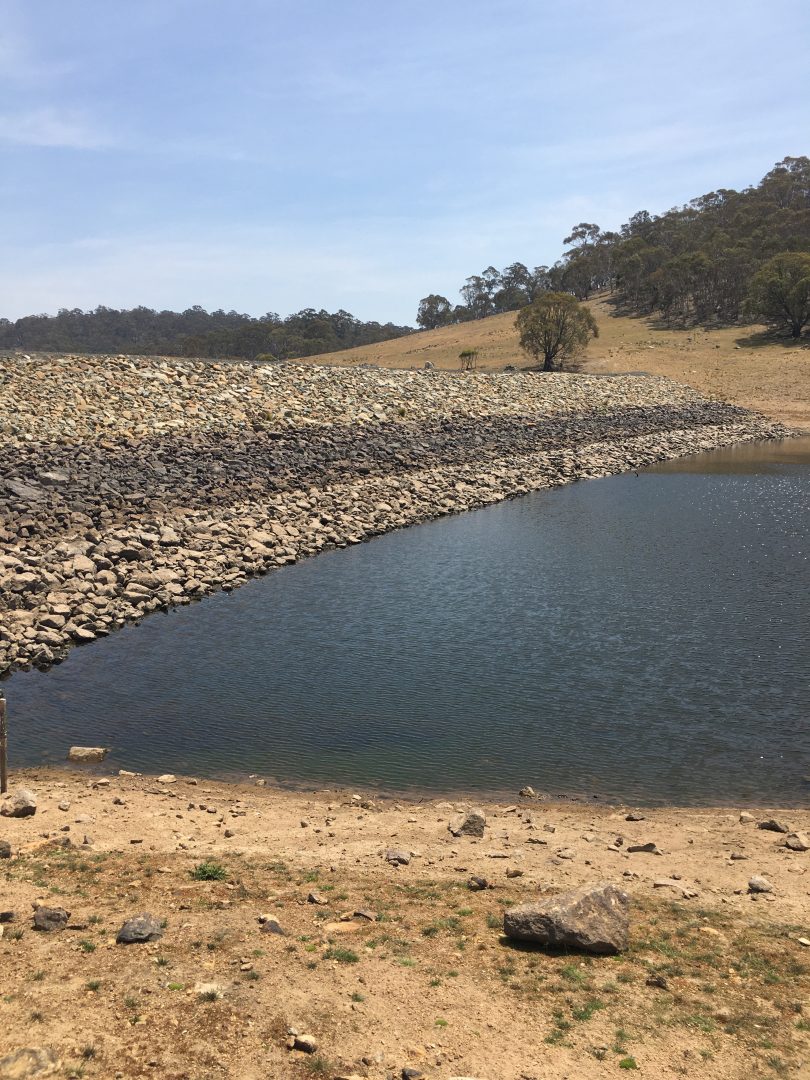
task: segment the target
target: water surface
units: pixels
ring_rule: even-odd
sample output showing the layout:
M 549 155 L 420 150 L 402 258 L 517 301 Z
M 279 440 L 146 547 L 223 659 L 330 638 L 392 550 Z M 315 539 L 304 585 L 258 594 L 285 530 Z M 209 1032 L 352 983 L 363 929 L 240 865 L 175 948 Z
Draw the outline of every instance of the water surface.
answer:
M 162 615 L 79 650 L 51 672 L 18 673 L 4 684 L 10 711 L 13 765 L 60 761 L 71 743 L 113 746 L 108 767 L 221 776 L 248 773 L 297 784 L 376 786 L 389 790 L 514 792 L 525 783 L 552 794 L 579 793 L 644 804 L 801 803 L 810 795 L 810 639 L 807 616 L 810 575 L 810 444 L 810 440 L 761 444 L 677 460 L 640 473 L 583 482 L 405 530 L 287 567 L 238 590 Z

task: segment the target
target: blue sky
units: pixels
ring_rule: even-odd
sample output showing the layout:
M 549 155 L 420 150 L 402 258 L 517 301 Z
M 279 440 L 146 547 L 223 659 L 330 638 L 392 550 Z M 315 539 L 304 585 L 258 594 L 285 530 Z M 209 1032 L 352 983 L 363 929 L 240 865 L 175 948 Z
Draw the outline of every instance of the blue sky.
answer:
M 657 212 L 718 187 L 740 187 L 758 180 L 780 157 L 808 153 L 810 6 L 805 0 L 683 0 L 675 5 L 654 0 L 386 0 L 0 0 L 0 316 L 97 305 L 183 308 L 191 305 L 286 314 L 306 306 L 346 309 L 361 317 L 412 323 L 419 297 L 436 290 L 455 299 L 464 278 L 492 264 L 553 262 L 571 225 L 584 219 L 614 229 L 639 208 Z

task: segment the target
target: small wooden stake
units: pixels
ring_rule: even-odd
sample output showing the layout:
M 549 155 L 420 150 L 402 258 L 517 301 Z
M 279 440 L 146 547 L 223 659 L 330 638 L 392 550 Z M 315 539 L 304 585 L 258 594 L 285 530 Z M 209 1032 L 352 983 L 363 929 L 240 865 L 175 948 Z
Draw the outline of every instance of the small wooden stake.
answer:
M 6 793 L 7 789 L 7 723 L 6 700 L 0 690 L 0 794 Z

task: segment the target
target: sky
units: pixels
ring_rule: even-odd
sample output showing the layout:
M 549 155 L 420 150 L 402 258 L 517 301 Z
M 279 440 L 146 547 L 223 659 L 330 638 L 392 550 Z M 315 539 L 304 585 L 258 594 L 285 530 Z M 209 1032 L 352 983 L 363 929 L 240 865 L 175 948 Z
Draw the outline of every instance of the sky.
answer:
M 465 278 L 489 266 L 550 264 L 558 258 L 571 225 L 586 220 L 614 230 L 640 208 L 657 213 L 709 191 L 755 184 L 780 158 L 809 153 L 810 5 L 804 0 L 554 0 L 137 0 L 0 0 L 0 318 L 98 305 L 182 309 L 192 306 L 284 315 L 305 307 L 348 310 L 360 318 L 412 324 L 420 297 L 437 291 L 456 301 Z

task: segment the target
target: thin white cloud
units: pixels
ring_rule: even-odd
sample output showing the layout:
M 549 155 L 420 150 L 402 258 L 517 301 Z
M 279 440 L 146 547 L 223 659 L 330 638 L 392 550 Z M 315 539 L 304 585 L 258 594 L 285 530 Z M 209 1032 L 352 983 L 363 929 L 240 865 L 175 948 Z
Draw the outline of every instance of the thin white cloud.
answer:
M 104 148 L 113 145 L 113 140 L 106 134 L 97 129 L 82 115 L 73 111 L 62 111 L 50 106 L 37 109 L 14 113 L 0 113 L 0 142 L 36 147 L 56 147 L 87 150 Z

